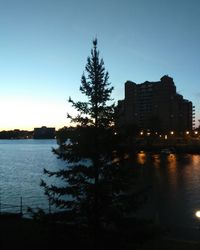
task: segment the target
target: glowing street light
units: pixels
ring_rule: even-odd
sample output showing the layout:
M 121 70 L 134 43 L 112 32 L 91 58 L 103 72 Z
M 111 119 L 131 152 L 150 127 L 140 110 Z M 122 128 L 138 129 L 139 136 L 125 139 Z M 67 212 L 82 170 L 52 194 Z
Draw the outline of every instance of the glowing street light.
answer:
M 200 219 L 200 210 L 198 210 L 197 212 L 196 210 L 195 216 Z
M 188 136 L 190 132 L 188 131 L 186 131 L 186 133 Z
M 173 135 L 174 135 L 174 131 L 171 131 L 170 134 Z

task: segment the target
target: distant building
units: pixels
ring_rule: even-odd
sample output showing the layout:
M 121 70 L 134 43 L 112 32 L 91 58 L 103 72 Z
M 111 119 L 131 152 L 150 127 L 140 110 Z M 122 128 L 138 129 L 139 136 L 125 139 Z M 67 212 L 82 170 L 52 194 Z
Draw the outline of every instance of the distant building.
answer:
M 55 128 L 49 128 L 44 126 L 40 128 L 34 128 L 33 138 L 36 139 L 54 139 L 55 137 Z
M 124 100 L 118 101 L 117 113 L 118 115 L 118 126 L 130 125 L 133 124 L 137 126 L 141 129 L 147 129 L 165 131 L 169 131 L 173 130 L 178 132 L 182 132 L 188 130 L 193 130 L 194 120 L 194 107 L 191 102 L 183 98 L 183 96 L 177 93 L 175 85 L 172 78 L 166 75 L 159 80 L 161 81 L 153 82 L 146 81 L 143 83 L 139 84 L 129 81 L 125 82 L 125 96 Z

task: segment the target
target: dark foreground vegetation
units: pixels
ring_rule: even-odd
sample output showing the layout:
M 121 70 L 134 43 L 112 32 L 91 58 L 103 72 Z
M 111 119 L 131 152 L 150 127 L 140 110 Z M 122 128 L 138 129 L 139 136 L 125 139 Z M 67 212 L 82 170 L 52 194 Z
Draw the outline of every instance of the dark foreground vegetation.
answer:
M 94 243 L 91 236 L 93 233 L 86 228 L 72 225 L 71 226 L 60 223 L 50 222 L 50 220 L 42 221 L 36 221 L 28 219 L 22 219 L 15 217 L 1 216 L 1 238 L 2 250 L 7 249 L 58 249 L 64 246 L 68 249 L 94 249 Z M 122 230 L 124 225 L 121 225 L 121 230 L 117 231 L 109 229 L 106 231 L 99 232 L 101 235 L 99 245 L 101 245 L 101 249 L 135 249 L 132 247 L 141 246 L 154 239 L 159 238 L 159 232 L 149 224 L 138 224 L 138 226 L 136 221 L 134 224 L 134 229 L 132 222 L 129 226 L 129 231 L 126 224 L 126 230 Z
M 29 219 L 25 219 L 15 216 L 10 216 L 0 215 L 0 250 L 7 250 L 19 249 L 24 250 L 40 250 L 63 249 L 74 249 L 72 250 L 85 249 L 90 250 L 97 249 L 95 246 L 91 236 L 94 232 L 90 232 L 87 228 L 59 223 L 52 222 L 51 220 L 44 220 L 40 221 Z M 145 250 L 151 249 L 162 250 L 196 250 L 200 249 L 199 243 L 174 240 L 170 238 L 166 229 L 163 229 L 151 222 L 143 221 L 126 221 L 126 224 L 122 223 L 119 230 L 110 229 L 100 232 L 99 243 L 98 243 L 102 250 L 129 250 L 138 249 Z

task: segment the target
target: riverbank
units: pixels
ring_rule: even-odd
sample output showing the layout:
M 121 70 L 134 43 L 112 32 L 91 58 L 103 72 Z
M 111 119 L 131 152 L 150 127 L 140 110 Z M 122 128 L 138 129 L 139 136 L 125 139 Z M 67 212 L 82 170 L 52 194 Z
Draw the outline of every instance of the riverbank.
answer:
M 64 248 L 76 250 L 81 249 L 88 249 L 86 250 L 94 249 L 91 243 L 91 236 L 86 229 L 81 229 L 78 227 L 49 222 L 40 222 L 29 219 L 25 219 L 11 216 L 0 216 L 0 226 L 1 250 L 21 249 L 22 250 L 47 250 Z M 176 239 L 171 238 L 166 232 L 154 225 L 146 225 L 142 225 L 135 230 L 125 231 L 118 233 L 110 232 L 102 235 L 100 244 L 104 245 L 103 250 L 113 250 L 111 249 L 120 250 L 149 250 L 153 249 L 160 250 L 196 250 L 200 249 L 200 242 Z
M 1 250 L 10 250 L 14 249 L 27 250 L 51 250 L 59 249 L 63 248 L 63 245 L 70 249 L 81 249 L 84 244 L 83 240 L 81 240 L 81 237 L 76 237 L 79 233 L 75 231 L 72 227 L 65 227 L 62 225 L 58 225 L 54 223 L 45 223 L 39 222 L 29 219 L 20 218 L 17 216 L 12 216 L 0 216 L 0 242 Z
M 148 146 L 150 145 L 139 146 L 135 147 L 135 151 L 137 152 L 140 151 L 144 151 L 158 153 L 162 153 L 163 148 L 164 149 L 169 149 L 172 153 L 185 154 L 200 154 L 200 145 L 183 145 L 165 144 L 161 144 L 159 145 L 154 145 Z
M 200 139 L 192 140 L 184 140 L 178 141 L 174 139 L 163 140 L 158 139 L 156 140 L 152 140 L 148 138 L 148 141 L 146 138 L 145 140 L 141 139 L 137 139 L 132 141 L 132 143 L 124 145 L 127 147 L 129 151 L 132 150 L 138 151 L 141 150 L 150 152 L 154 152 L 159 153 L 164 149 L 170 149 L 174 152 L 172 153 L 183 153 L 200 154 Z

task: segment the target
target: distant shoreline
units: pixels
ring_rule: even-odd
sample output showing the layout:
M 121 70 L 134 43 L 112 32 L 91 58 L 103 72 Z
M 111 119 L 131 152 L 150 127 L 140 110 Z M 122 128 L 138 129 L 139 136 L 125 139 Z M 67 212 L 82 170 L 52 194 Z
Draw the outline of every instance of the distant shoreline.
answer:
M 56 138 L 0 138 L 0 140 L 12 140 L 10 141 L 15 140 L 56 140 Z

